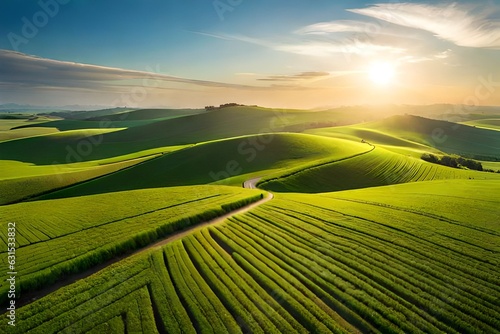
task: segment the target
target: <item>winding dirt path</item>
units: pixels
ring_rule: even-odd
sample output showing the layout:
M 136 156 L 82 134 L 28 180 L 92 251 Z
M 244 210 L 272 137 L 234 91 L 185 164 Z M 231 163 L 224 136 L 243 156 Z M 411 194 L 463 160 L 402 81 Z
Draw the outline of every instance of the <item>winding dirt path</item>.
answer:
M 257 177 L 248 180 L 243 183 L 243 187 L 249 189 L 257 189 L 256 184 L 263 178 L 261 177 Z
M 113 264 L 131 256 L 154 249 L 158 249 L 167 244 L 173 242 L 198 231 L 205 227 L 212 226 L 222 223 L 226 219 L 238 214 L 242 214 L 251 210 L 275 198 L 271 192 L 266 197 L 235 210 L 229 212 L 221 216 L 205 222 L 196 225 L 175 233 L 162 240 L 139 249 L 131 253 L 124 254 L 102 263 L 86 270 L 80 273 L 67 276 L 53 284 L 49 286 L 36 291 L 24 293 L 16 302 L 16 307 L 21 307 L 45 296 L 61 288 L 71 284 L 81 279 L 88 277 Z M 262 178 L 258 177 L 244 182 L 243 187 L 249 189 L 256 189 L 256 183 Z

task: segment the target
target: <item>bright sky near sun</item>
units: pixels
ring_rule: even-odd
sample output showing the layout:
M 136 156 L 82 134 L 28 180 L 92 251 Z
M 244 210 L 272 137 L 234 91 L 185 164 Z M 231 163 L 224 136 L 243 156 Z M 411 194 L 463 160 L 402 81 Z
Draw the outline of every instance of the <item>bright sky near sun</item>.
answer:
M 453 103 L 461 104 L 500 105 L 500 1 L 420 2 L 375 2 L 320 0 L 192 0 L 188 1 L 160 0 L 115 0 L 99 1 L 77 0 L 47 0 L 33 1 L 3 0 L 0 5 L 0 103 L 14 103 L 39 105 L 94 104 L 139 107 L 194 107 L 231 102 L 277 107 L 307 108 L 378 103 L 409 104 Z

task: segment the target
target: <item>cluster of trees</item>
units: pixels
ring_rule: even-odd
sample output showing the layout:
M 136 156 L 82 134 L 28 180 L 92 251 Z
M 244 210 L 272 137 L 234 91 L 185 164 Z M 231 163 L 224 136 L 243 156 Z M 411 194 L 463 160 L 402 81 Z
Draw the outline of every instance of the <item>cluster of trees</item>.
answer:
M 420 158 L 424 160 L 429 162 L 443 165 L 455 168 L 465 167 L 469 169 L 474 170 L 483 171 L 482 164 L 478 161 L 472 159 L 468 159 L 458 156 L 459 157 L 448 156 L 444 155 L 444 156 L 439 157 L 435 155 L 425 153 Z
M 212 110 L 224 108 L 230 107 L 243 106 L 245 106 L 244 105 L 236 103 L 225 103 L 227 104 L 222 104 L 218 106 L 220 107 L 210 106 L 205 106 L 205 110 Z

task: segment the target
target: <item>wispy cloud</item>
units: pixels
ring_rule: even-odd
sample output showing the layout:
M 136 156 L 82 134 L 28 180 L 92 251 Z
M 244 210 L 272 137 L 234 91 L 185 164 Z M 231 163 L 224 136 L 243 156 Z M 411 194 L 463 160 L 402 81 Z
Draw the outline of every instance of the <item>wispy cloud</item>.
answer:
M 489 48 L 500 49 L 500 21 L 493 19 L 494 15 L 498 14 L 499 9 L 491 6 L 487 8 L 456 3 L 451 3 L 439 5 L 408 3 L 381 3 L 366 8 L 356 9 L 349 9 L 351 12 L 378 19 L 402 26 L 429 31 L 439 38 L 450 41 L 460 46 L 483 48 Z
M 423 56 L 423 57 L 408 55 L 406 56 L 401 57 L 396 61 L 399 63 L 418 63 L 427 61 L 431 61 L 434 59 L 427 57 Z
M 447 50 L 440 52 L 434 55 L 434 58 L 439 59 L 444 59 L 449 58 L 452 51 L 451 49 L 447 49 Z
M 396 54 L 403 53 L 405 49 L 399 47 L 360 41 L 361 40 L 347 38 L 342 40 L 337 40 L 319 41 L 312 39 L 295 39 L 294 41 L 286 43 L 266 40 L 239 35 L 221 34 L 213 34 L 199 33 L 204 35 L 219 39 L 237 41 L 257 45 L 278 51 L 308 56 L 325 57 L 334 54 L 345 54 L 372 55 L 378 53 L 392 53 Z
M 146 80 L 154 80 L 158 82 L 183 84 L 207 87 L 213 87 L 243 89 L 263 89 L 264 87 L 251 86 L 193 79 L 171 76 L 153 72 L 132 70 L 62 61 L 47 59 L 7 50 L 0 50 L 0 84 L 26 88 L 51 89 L 68 89 L 73 88 L 95 90 L 105 90 L 114 91 L 130 85 L 130 81 L 138 81 L 139 85 Z
M 357 40 L 346 39 L 346 40 L 327 42 L 308 42 L 293 44 L 281 45 L 276 47 L 277 50 L 293 53 L 312 56 L 328 56 L 334 54 L 339 54 L 343 53 L 350 54 L 354 54 L 366 56 L 372 55 L 383 52 L 396 54 L 403 53 L 406 49 L 388 45 L 382 45 L 368 42 L 364 42 Z
M 302 73 L 291 75 L 275 75 L 257 79 L 257 80 L 262 81 L 287 81 L 291 82 L 308 81 L 322 79 L 324 79 L 330 76 L 330 72 L 302 72 Z
M 306 26 L 295 31 L 295 33 L 300 34 L 304 34 L 323 35 L 332 33 L 353 32 L 362 32 L 362 33 L 373 30 L 373 24 L 361 21 L 347 20 L 336 20 L 338 21 L 325 22 L 321 22 L 314 24 Z

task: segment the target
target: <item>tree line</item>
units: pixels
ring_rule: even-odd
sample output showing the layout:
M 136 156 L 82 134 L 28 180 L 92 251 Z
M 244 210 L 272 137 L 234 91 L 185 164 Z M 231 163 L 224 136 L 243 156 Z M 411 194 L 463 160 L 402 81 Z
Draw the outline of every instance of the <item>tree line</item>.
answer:
M 495 172 L 493 170 L 483 169 L 481 162 L 472 159 L 468 159 L 460 156 L 447 156 L 449 155 L 438 156 L 428 153 L 424 153 L 421 157 L 421 159 L 429 162 L 455 168 L 467 168 L 473 170 L 482 171 Z

